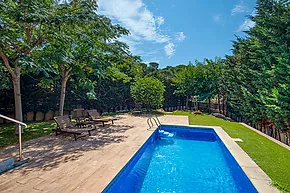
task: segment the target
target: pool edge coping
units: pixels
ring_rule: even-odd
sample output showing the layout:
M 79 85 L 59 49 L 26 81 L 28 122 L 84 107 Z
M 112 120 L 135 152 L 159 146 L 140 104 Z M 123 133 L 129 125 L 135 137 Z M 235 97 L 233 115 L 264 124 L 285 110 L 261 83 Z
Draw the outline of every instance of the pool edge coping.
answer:
M 244 150 L 225 132 L 222 127 L 216 126 L 210 126 L 190 125 L 185 125 L 183 126 L 194 127 L 210 129 L 210 128 L 213 129 L 222 141 L 243 170 L 254 186 L 256 188 L 258 192 L 265 193 L 281 193 L 277 188 L 272 185 L 270 177 L 260 168 Z

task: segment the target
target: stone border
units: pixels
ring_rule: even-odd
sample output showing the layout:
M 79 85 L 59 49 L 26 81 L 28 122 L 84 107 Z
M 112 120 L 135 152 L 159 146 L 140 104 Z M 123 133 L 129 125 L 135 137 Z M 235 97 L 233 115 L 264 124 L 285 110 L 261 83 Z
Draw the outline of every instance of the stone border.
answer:
M 189 127 L 209 128 L 213 128 L 214 130 L 223 142 L 233 156 L 252 183 L 257 190 L 258 192 L 265 193 L 279 193 L 280 191 L 276 188 L 272 186 L 271 181 L 271 180 L 265 172 L 257 165 L 241 147 L 220 127 L 214 126 L 208 126 L 190 125 Z
M 246 127 L 259 134 L 274 142 L 283 147 L 289 150 L 290 150 L 290 146 L 287 145 L 278 140 L 275 139 L 260 131 L 244 123 L 240 122 L 239 124 L 240 124 Z

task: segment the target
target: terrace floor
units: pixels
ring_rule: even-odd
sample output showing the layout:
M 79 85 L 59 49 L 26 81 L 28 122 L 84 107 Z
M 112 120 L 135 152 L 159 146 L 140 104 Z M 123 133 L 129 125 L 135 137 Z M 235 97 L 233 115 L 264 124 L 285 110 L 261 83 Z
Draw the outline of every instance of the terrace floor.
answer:
M 0 192 L 14 192 L 16 193 L 27 192 L 31 193 L 36 192 L 75 192 L 79 193 L 96 192 L 101 192 L 146 140 L 154 130 L 148 130 L 147 120 L 147 116 L 120 115 L 118 121 L 113 125 L 107 125 L 104 127 L 100 127 L 89 137 L 85 137 L 74 141 L 73 138 L 62 135 L 57 136 L 51 135 L 28 141 L 23 144 L 23 157 L 29 158 L 29 162 L 20 167 L 0 175 Z M 159 117 L 161 123 L 167 124 L 188 125 L 188 116 L 179 116 L 163 115 Z M 15 146 L 10 146 L 0 150 L 0 160 L 17 155 L 17 145 Z

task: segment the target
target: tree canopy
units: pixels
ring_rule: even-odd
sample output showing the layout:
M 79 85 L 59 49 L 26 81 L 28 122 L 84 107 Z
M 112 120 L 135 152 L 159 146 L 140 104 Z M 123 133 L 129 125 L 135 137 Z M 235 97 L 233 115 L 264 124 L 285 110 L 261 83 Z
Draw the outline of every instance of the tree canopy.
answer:
M 165 90 L 165 87 L 162 82 L 157 79 L 153 77 L 147 77 L 143 78 L 139 78 L 131 85 L 130 90 L 131 94 L 133 98 L 136 103 L 142 103 L 147 109 L 152 108 L 158 108 L 162 107 L 162 103 L 164 99 L 163 95 Z

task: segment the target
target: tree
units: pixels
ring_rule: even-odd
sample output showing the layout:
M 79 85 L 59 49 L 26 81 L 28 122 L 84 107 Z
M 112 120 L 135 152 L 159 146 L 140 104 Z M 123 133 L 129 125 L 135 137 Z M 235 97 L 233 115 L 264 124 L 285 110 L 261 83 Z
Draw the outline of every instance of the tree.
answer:
M 155 69 L 158 69 L 159 65 L 157 62 L 151 62 L 150 61 L 149 66 Z
M 82 2 L 74 1 L 61 4 L 61 8 L 59 11 L 59 15 L 64 15 L 69 18 L 75 18 L 71 23 L 62 23 L 55 29 L 56 35 L 52 36 L 47 40 L 48 45 L 42 50 L 43 54 L 39 56 L 42 58 L 42 63 L 47 63 L 48 66 L 52 66 L 54 71 L 61 77 L 61 83 L 59 109 L 59 115 L 63 115 L 65 100 L 67 83 L 72 75 L 77 75 L 79 82 L 89 86 L 91 91 L 87 93 L 89 97 L 94 97 L 94 80 L 90 80 L 87 78 L 89 74 L 93 74 L 96 76 L 101 70 L 102 66 L 107 66 L 117 60 L 121 60 L 121 56 L 128 55 L 127 45 L 117 40 L 121 35 L 127 35 L 128 31 L 124 28 L 118 25 L 113 25 L 110 19 L 103 16 L 100 16 L 96 13 L 97 5 L 95 1 L 86 1 Z
M 138 78 L 130 87 L 130 92 L 133 98 L 136 103 L 141 103 L 146 106 L 147 109 L 152 108 L 158 108 L 162 107 L 162 103 L 164 99 L 163 95 L 165 90 L 165 87 L 161 81 L 153 77 L 146 77 L 144 78 Z
M 164 94 L 164 98 L 163 107 L 167 107 L 176 106 L 178 105 L 178 99 L 180 99 L 180 97 L 176 97 L 174 94 L 175 89 L 176 91 L 176 87 L 174 84 L 173 80 L 175 76 L 175 73 L 178 73 L 179 68 L 177 67 L 167 66 L 167 67 L 160 69 L 158 79 L 165 85 L 166 89 Z
M 186 97 L 186 109 L 188 109 L 189 98 L 194 95 L 193 91 L 195 82 L 194 80 L 196 71 L 196 67 L 194 66 L 191 63 L 187 66 L 181 66 L 180 70 L 179 70 L 175 73 L 175 77 L 173 79 L 173 84 L 176 88 L 176 91 L 175 89 L 174 94 L 184 96 Z
M 49 25 L 53 23 L 54 19 L 53 9 L 55 5 L 55 1 L 51 0 L 33 1 L 34 0 L 22 1 L 4 0 L 0 2 L 0 55 L 2 63 L 6 68 L 10 75 L 13 83 L 15 106 L 15 119 L 22 121 L 23 118 L 22 113 L 22 106 L 21 97 L 20 80 L 21 74 L 36 68 L 35 64 L 31 61 L 30 55 L 42 45 L 43 45 L 49 30 Z

